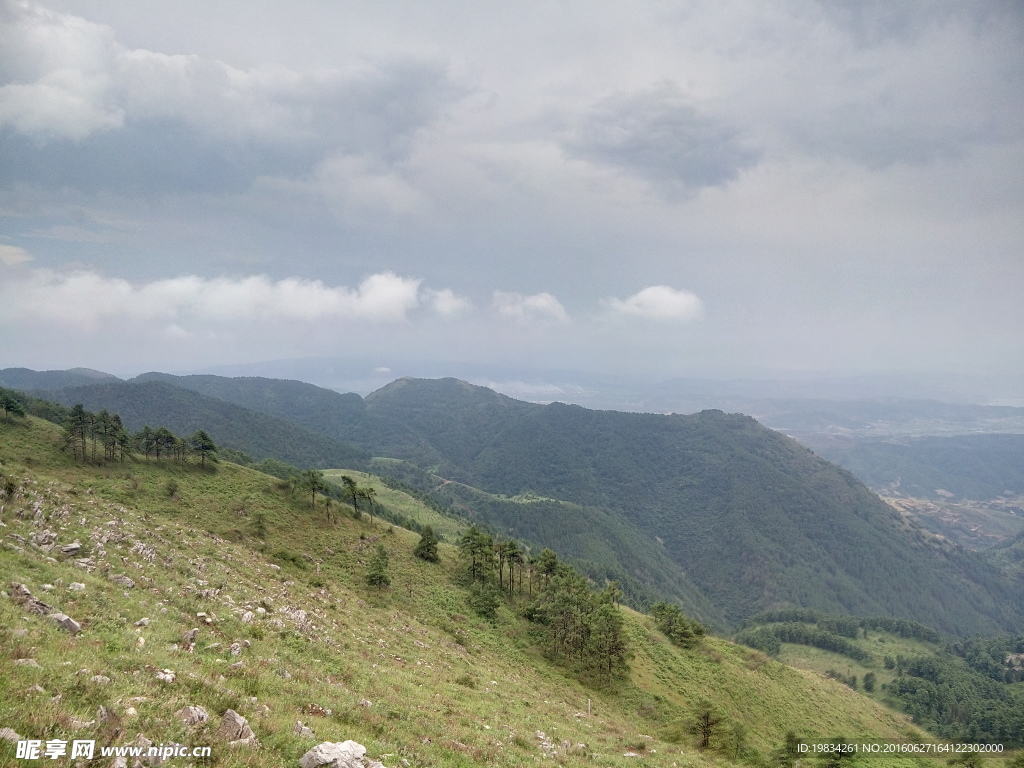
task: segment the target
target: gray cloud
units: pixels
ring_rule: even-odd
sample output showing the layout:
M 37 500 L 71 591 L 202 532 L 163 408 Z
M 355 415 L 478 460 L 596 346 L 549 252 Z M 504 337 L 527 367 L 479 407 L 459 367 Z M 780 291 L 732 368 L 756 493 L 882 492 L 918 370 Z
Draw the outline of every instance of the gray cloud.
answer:
M 722 121 L 702 113 L 686 99 L 677 86 L 666 84 L 656 88 L 618 94 L 605 98 L 588 111 L 572 136 L 564 145 L 571 154 L 622 169 L 674 190 L 682 191 L 722 185 L 736 178 L 740 171 L 755 164 L 759 153 L 741 143 L 738 130 Z

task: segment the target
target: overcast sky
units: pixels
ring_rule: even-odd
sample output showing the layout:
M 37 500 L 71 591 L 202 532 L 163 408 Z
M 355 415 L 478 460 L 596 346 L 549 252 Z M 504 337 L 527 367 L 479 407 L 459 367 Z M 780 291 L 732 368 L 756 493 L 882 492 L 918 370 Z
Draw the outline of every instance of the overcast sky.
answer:
M 647 376 L 772 376 L 889 371 L 1024 374 L 1024 15 L 1020 2 L 840 1 L 606 3 L 602 2 L 340 2 L 55 0 L 45 3 L 0 1 L 0 367 L 94 367 L 122 375 L 309 356 L 351 355 L 387 366 L 402 359 L 433 359 Z

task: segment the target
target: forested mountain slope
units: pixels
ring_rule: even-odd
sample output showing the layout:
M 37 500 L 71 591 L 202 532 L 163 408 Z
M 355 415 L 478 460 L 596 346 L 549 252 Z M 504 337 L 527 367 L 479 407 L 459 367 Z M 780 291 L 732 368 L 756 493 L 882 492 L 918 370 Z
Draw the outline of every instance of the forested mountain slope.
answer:
M 134 432 L 145 425 L 164 426 L 178 434 L 189 434 L 204 428 L 219 445 L 246 452 L 257 460 L 270 457 L 302 467 L 322 467 L 342 466 L 360 469 L 370 457 L 368 453 L 354 446 L 316 433 L 290 422 L 158 381 L 135 383 L 109 383 L 59 389 L 39 394 L 67 406 L 80 403 L 93 412 L 104 408 L 120 414 L 126 427 Z
M 603 412 L 558 404 L 521 407 L 501 404 L 489 390 L 450 380 L 401 380 L 365 398 L 370 411 L 412 423 L 428 441 L 435 432 L 444 436 L 431 444 L 449 463 L 456 464 L 464 481 L 491 492 L 513 495 L 527 491 L 585 505 L 599 506 L 619 512 L 652 538 L 733 622 L 767 608 L 797 605 L 848 613 L 893 614 L 961 633 L 1020 627 L 1022 611 L 1020 591 L 979 557 L 915 530 L 851 475 L 820 458 L 791 439 L 767 429 L 748 417 L 709 411 L 690 416 Z
M 214 438 L 234 447 L 220 432 L 258 418 L 253 410 L 276 411 L 368 451 L 337 459 L 335 466 L 356 468 L 369 454 L 407 459 L 436 474 L 438 487 L 452 479 L 494 494 L 513 496 L 528 493 L 581 507 L 592 520 L 624 521 L 580 532 L 574 539 L 580 552 L 606 549 L 637 556 L 644 537 L 653 552 L 678 571 L 645 582 L 693 582 L 731 624 L 761 610 L 798 605 L 831 612 L 891 615 L 921 621 L 958 634 L 1021 628 L 1023 589 L 981 558 L 911 526 L 852 476 L 789 439 L 744 416 L 709 411 L 689 416 L 594 411 L 557 403 L 545 406 L 520 402 L 459 380 L 398 380 L 362 400 L 294 382 L 186 377 L 188 385 L 251 404 L 250 411 L 158 381 L 63 390 L 61 400 L 120 411 L 128 425 L 161 420 L 176 432 L 186 433 L 204 424 Z M 552 507 L 540 525 L 539 507 L 464 498 L 456 501 L 505 532 L 531 528 L 534 543 L 559 548 L 559 523 L 571 507 Z M 243 447 L 258 458 L 268 454 L 301 466 L 325 466 L 325 453 L 311 450 L 317 436 L 304 431 L 306 456 L 282 453 L 284 432 L 252 430 L 266 437 L 259 450 Z M 177 412 L 189 422 L 177 424 L 168 417 Z

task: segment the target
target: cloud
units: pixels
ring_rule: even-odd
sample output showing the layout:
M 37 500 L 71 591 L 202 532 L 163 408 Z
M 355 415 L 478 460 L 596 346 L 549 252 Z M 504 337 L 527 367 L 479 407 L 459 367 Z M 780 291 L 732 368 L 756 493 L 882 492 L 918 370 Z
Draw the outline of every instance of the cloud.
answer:
M 421 280 L 383 272 L 366 277 L 355 290 L 344 286 L 330 287 L 321 282 L 291 277 L 274 282 L 265 275 L 209 279 L 191 276 L 159 280 L 136 285 L 119 278 L 110 278 L 84 271 L 62 274 L 46 270 L 35 270 L 27 280 L 11 281 L 0 287 L 0 317 L 6 316 L 10 319 L 35 318 L 62 325 L 94 329 L 101 321 L 158 322 L 178 331 L 190 321 L 211 322 L 296 321 L 310 323 L 340 319 L 384 323 L 402 321 L 421 304 L 420 289 Z
M 592 161 L 616 167 L 677 191 L 694 190 L 722 185 L 736 178 L 740 171 L 757 163 L 758 153 L 747 147 L 739 139 L 737 130 L 725 123 L 699 111 L 673 83 L 655 88 L 613 95 L 595 104 L 579 124 L 574 135 L 563 144 L 570 154 Z
M 555 296 L 546 292 L 528 295 L 511 292 L 495 291 L 493 295 L 493 306 L 500 315 L 525 323 L 542 321 L 564 323 L 569 322 L 569 315 Z
M 15 246 L 0 244 L 0 263 L 6 266 L 15 266 L 34 260 L 32 256 L 22 248 Z
M 435 60 L 375 59 L 339 67 L 292 69 L 271 63 L 242 68 L 209 57 L 128 48 L 118 41 L 112 28 L 34 5 L 0 0 L 0 131 L 0 183 L 9 180 L 89 191 L 101 189 L 118 193 L 243 191 L 258 179 L 315 179 L 322 195 L 341 194 L 358 215 L 360 207 L 381 205 L 404 212 L 419 205 L 416 195 L 389 169 L 411 155 L 420 132 L 467 92 L 450 80 L 446 64 Z
M 436 290 L 428 289 L 424 292 L 426 300 L 437 314 L 446 317 L 454 317 L 462 314 L 470 309 L 472 305 L 468 299 L 457 295 L 449 289 Z
M 615 298 L 608 299 L 606 303 L 614 314 L 627 315 L 662 321 L 685 321 L 699 319 L 703 313 L 702 303 L 698 296 L 688 291 L 677 290 L 665 285 L 656 285 L 644 289 L 623 300 Z

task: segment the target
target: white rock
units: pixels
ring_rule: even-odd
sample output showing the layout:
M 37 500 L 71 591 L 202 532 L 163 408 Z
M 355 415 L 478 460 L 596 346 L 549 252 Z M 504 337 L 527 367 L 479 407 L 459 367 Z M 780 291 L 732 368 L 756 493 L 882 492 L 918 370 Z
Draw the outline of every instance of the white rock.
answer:
M 168 669 L 164 669 L 157 672 L 156 677 L 157 680 L 168 683 L 174 683 L 176 679 L 176 674 L 172 670 Z
M 293 729 L 293 732 L 305 738 L 315 738 L 315 734 L 308 726 L 304 725 L 301 721 L 297 721 Z
M 216 738 L 230 742 L 228 743 L 233 746 L 258 746 L 258 741 L 246 719 L 233 710 L 227 709 L 216 734 Z
M 111 679 L 109 677 L 102 675 L 95 675 L 90 678 L 90 682 L 101 685 L 105 685 L 110 683 Z
M 353 741 L 349 740 L 341 743 L 324 742 L 309 750 L 300 760 L 301 768 L 360 768 L 364 768 L 363 761 L 366 751 L 364 746 Z
M 182 720 L 185 725 L 191 727 L 202 724 L 207 722 L 209 718 L 208 712 L 203 707 L 191 705 L 175 712 L 175 716 Z
M 15 743 L 22 740 L 22 737 L 9 727 L 0 728 L 0 739 L 9 741 Z
M 74 591 L 84 591 L 86 587 L 84 583 L 72 582 L 68 587 L 69 590 Z
M 136 627 L 146 627 L 150 623 L 150 619 L 148 617 L 144 617 L 137 621 L 134 625 Z

